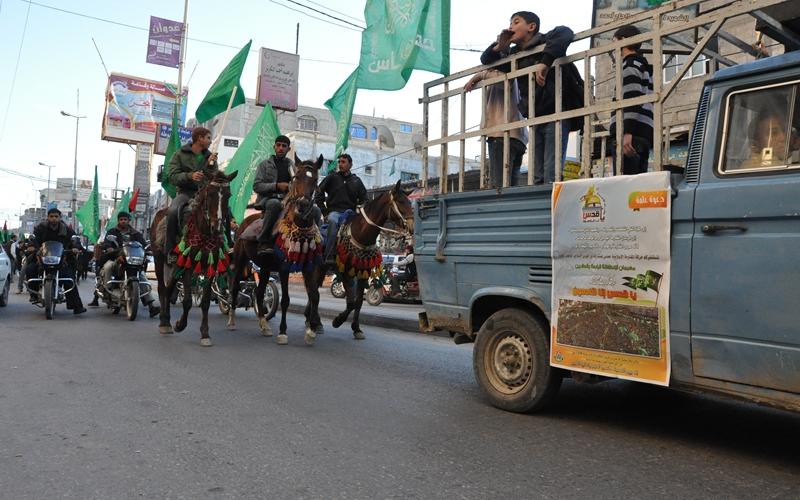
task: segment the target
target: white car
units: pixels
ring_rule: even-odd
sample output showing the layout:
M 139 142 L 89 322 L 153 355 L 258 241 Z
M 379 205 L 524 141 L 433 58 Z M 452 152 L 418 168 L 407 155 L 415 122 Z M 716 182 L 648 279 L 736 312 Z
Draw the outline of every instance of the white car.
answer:
M 0 246 L 0 307 L 5 307 L 8 303 L 12 272 L 11 263 L 11 259 L 6 253 L 2 246 Z

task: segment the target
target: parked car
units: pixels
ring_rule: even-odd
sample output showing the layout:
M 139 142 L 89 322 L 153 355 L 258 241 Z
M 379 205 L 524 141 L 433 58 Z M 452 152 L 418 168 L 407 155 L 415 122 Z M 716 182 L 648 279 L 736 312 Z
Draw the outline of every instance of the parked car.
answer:
M 0 307 L 4 307 L 8 304 L 9 292 L 11 284 L 12 270 L 11 261 L 10 257 L 6 254 L 5 250 L 0 245 Z

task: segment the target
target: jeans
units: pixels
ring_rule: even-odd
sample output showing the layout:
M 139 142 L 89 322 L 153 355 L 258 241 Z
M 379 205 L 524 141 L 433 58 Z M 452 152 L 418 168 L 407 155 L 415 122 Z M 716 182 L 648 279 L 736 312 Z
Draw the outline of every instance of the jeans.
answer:
M 535 140 L 534 173 L 534 184 L 551 183 L 555 181 L 555 128 L 556 122 L 552 122 L 534 127 Z M 565 156 L 569 135 L 569 126 L 566 120 L 561 122 L 562 130 L 562 138 L 561 151 L 562 165 Z
M 492 137 L 487 140 L 490 167 L 489 172 L 489 183 L 491 188 L 498 188 L 502 187 L 503 173 L 503 138 Z M 522 158 L 526 150 L 526 145 L 514 138 L 509 138 L 509 164 L 511 168 L 509 175 L 509 185 L 514 186 L 522 184 L 520 177 L 520 170 L 522 162 Z
M 325 250 L 324 257 L 326 261 L 333 257 L 335 252 L 337 235 L 338 233 L 339 221 L 343 214 L 343 212 L 332 211 L 327 215 L 328 226 L 325 243 Z
M 167 226 L 165 240 L 164 254 L 168 255 L 172 253 L 176 245 L 176 239 L 178 236 L 181 229 L 180 227 L 179 218 L 182 210 L 191 201 L 191 196 L 185 193 L 177 193 L 168 210 L 167 219 Z

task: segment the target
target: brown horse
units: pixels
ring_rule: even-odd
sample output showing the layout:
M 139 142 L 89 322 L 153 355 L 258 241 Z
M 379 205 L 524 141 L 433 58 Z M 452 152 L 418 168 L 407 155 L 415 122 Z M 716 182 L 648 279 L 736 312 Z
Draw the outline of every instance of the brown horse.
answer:
M 228 217 L 228 201 L 231 195 L 230 183 L 236 176 L 237 172 L 227 175 L 220 171 L 216 171 L 213 177 L 200 189 L 190 205 L 190 214 L 183 223 L 182 233 L 184 237 L 179 244 L 180 255 L 175 266 L 166 266 L 166 255 L 174 249 L 163 249 L 163 243 L 166 229 L 165 218 L 167 209 L 159 210 L 154 217 L 150 230 L 158 287 L 159 299 L 161 303 L 159 330 L 160 334 L 172 334 L 173 329 L 170 323 L 170 298 L 174 292 L 178 279 L 182 281 L 184 289 L 183 311 L 181 316 L 175 324 L 174 330 L 180 332 L 186 328 L 188 315 L 192 305 L 191 283 L 193 274 L 203 274 L 210 278 L 218 273 L 227 271 L 228 259 L 226 253 L 228 246 L 224 219 Z M 210 304 L 210 293 L 211 279 L 205 279 L 201 300 L 202 320 L 200 329 L 202 346 L 212 346 L 208 331 L 208 312 Z
M 234 277 L 231 284 L 231 307 L 229 312 L 228 329 L 235 329 L 235 308 L 243 272 L 249 259 L 260 267 L 264 279 L 260 279 L 256 292 L 257 313 L 262 336 L 272 336 L 262 307 L 268 275 L 272 271 L 279 272 L 282 290 L 280 330 L 276 340 L 281 346 L 288 343 L 286 315 L 290 300 L 288 288 L 289 273 L 301 271 L 309 301 L 305 309 L 306 325 L 304 340 L 307 345 L 312 345 L 321 326 L 318 310 L 319 298 L 318 284 L 323 276 L 322 267 L 322 250 L 319 229 L 316 223 L 316 210 L 312 200 L 318 181 L 318 172 L 324 161 L 321 154 L 316 162 L 300 160 L 295 154 L 296 171 L 284 203 L 283 212 L 276 225 L 278 234 L 275 255 L 259 255 L 255 228 L 247 229 L 261 218 L 261 214 L 253 214 L 247 217 L 237 230 L 233 256 Z
M 376 245 L 377 238 L 381 231 L 393 232 L 410 236 L 413 231 L 413 214 L 412 205 L 407 193 L 402 190 L 399 181 L 394 187 L 374 200 L 367 202 L 357 215 L 353 217 L 349 223 L 339 229 L 336 252 L 336 262 L 346 293 L 346 309 L 334 318 L 332 325 L 336 329 L 346 321 L 351 311 L 355 313 L 351 326 L 354 338 L 365 339 L 359 323 L 359 316 L 363 301 L 363 292 L 367 285 L 370 275 L 380 272 L 382 264 L 381 254 Z M 401 231 L 384 227 L 388 220 L 401 229 Z

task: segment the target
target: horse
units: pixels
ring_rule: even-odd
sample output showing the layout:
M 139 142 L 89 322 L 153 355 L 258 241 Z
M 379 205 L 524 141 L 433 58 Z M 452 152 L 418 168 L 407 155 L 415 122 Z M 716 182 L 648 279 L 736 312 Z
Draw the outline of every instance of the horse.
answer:
M 354 313 L 351 325 L 354 338 L 360 340 L 366 338 L 359 325 L 359 316 L 363 301 L 363 293 L 370 277 L 379 275 L 382 270 L 382 256 L 376 244 L 377 238 L 381 231 L 410 236 L 413 231 L 413 209 L 407 193 L 401 189 L 399 180 L 394 187 L 377 198 L 366 203 L 352 219 L 340 228 L 336 244 L 336 266 L 345 288 L 346 298 L 346 309 L 334 318 L 332 326 L 337 329 L 347 320 L 350 313 Z M 396 227 L 401 227 L 402 231 L 383 227 L 387 221 L 393 222 Z
M 318 286 L 324 276 L 322 262 L 322 243 L 319 228 L 316 223 L 313 197 L 317 187 L 319 170 L 324 162 L 322 154 L 314 163 L 310 160 L 302 161 L 295 155 L 296 171 L 289 188 L 289 192 L 283 202 L 284 208 L 276 224 L 278 234 L 275 255 L 259 255 L 256 237 L 261 225 L 252 225 L 263 216 L 259 213 L 250 215 L 242 223 L 237 230 L 233 254 L 234 277 L 231 286 L 231 307 L 229 311 L 228 329 L 236 329 L 235 310 L 241 280 L 249 259 L 259 266 L 264 277 L 268 277 L 271 271 L 278 271 L 281 283 L 281 321 L 276 342 L 280 345 L 288 345 L 286 315 L 290 302 L 288 286 L 290 272 L 301 271 L 308 298 L 305 311 L 306 325 L 304 339 L 305 345 L 313 345 L 322 326 L 318 310 L 320 296 Z M 262 305 L 268 279 L 261 279 L 256 290 L 256 309 L 262 336 L 272 336 Z
M 225 233 L 225 220 L 228 216 L 228 201 L 231 195 L 230 182 L 236 177 L 237 172 L 227 175 L 218 169 L 212 177 L 197 193 L 190 206 L 190 213 L 184 221 L 182 231 L 183 237 L 175 249 L 164 249 L 163 244 L 166 228 L 166 209 L 161 209 L 156 213 L 149 231 L 151 239 L 161 306 L 159 328 L 159 334 L 173 334 L 173 328 L 170 323 L 170 298 L 174 292 L 179 278 L 185 291 L 191 290 L 192 274 L 202 274 L 209 278 L 227 271 L 229 262 L 228 249 L 228 237 Z M 201 334 L 200 346 L 209 347 L 213 345 L 208 332 L 208 312 L 210 304 L 211 280 L 207 278 L 204 282 L 200 306 L 202 311 Z M 182 314 L 174 326 L 174 331 L 180 332 L 186 329 L 188 314 L 192 306 L 192 293 L 184 293 Z M 177 250 L 179 255 L 175 266 L 167 266 L 166 257 L 172 250 Z

